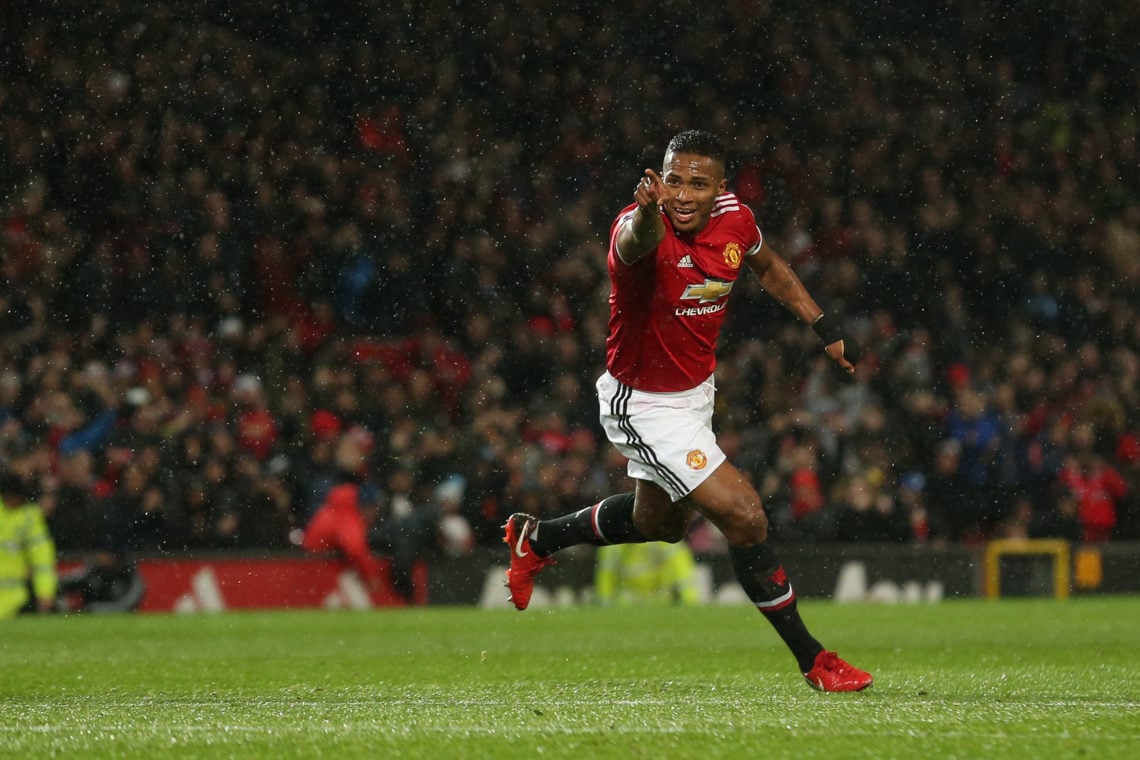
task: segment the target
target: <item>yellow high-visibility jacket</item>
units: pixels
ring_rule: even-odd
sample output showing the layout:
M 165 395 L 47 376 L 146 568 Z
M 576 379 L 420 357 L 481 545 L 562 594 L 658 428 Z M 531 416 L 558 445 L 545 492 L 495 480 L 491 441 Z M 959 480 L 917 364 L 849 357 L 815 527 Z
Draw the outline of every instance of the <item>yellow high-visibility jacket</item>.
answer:
M 12 508 L 0 501 L 0 619 L 14 616 L 28 602 L 28 583 L 30 579 L 36 601 L 55 600 L 58 585 L 56 551 L 39 504 L 29 503 Z
M 642 603 L 664 603 L 695 604 L 699 602 L 699 593 L 696 580 L 694 556 L 686 543 L 649 542 L 645 543 L 601 546 L 598 550 L 595 578 L 595 590 L 599 603 L 623 605 Z

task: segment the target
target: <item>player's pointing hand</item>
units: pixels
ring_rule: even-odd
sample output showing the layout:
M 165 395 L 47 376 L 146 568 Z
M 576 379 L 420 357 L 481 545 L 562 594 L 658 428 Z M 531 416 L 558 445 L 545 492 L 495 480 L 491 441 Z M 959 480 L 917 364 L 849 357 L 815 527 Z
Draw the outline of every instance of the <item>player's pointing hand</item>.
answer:
M 660 206 L 668 199 L 668 189 L 658 174 L 651 169 L 645 169 L 645 175 L 635 189 L 634 198 L 637 204 L 642 208 L 653 206 Z

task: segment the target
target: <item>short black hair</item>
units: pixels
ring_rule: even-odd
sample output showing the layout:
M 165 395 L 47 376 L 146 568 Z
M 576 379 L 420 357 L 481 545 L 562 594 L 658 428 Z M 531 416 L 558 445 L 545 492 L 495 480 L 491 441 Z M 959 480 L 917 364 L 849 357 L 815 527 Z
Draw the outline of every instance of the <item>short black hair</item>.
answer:
M 667 152 L 680 153 L 688 153 L 713 159 L 727 166 L 727 152 L 724 144 L 720 138 L 709 132 L 690 128 L 679 133 L 672 138 L 667 147 Z

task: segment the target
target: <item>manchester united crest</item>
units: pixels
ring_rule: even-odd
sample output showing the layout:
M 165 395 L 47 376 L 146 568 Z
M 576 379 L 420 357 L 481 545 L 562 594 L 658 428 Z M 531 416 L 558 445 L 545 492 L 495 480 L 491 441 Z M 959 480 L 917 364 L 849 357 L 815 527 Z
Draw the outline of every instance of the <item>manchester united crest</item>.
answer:
M 707 465 L 708 461 L 707 457 L 703 451 L 699 450 L 692 450 L 687 455 L 686 462 L 690 469 L 697 470 L 701 470 Z
M 738 269 L 741 263 L 743 254 L 741 247 L 737 242 L 729 242 L 723 250 L 723 256 L 725 263 L 734 269 Z

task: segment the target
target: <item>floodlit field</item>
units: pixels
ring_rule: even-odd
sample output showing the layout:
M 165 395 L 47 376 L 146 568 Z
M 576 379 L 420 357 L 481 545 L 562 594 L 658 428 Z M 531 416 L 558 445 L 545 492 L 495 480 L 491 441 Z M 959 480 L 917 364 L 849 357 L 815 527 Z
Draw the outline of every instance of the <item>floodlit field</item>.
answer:
M 177 616 L 29 618 L 0 623 L 0 757 L 232 758 L 655 758 L 1140 758 L 1140 598 L 953 602 L 928 606 L 841 606 L 821 601 L 800 603 L 816 636 L 877 677 L 872 691 L 832 696 L 811 691 L 763 618 L 747 607 L 533 610 L 424 609 L 375 612 L 295 612 Z

